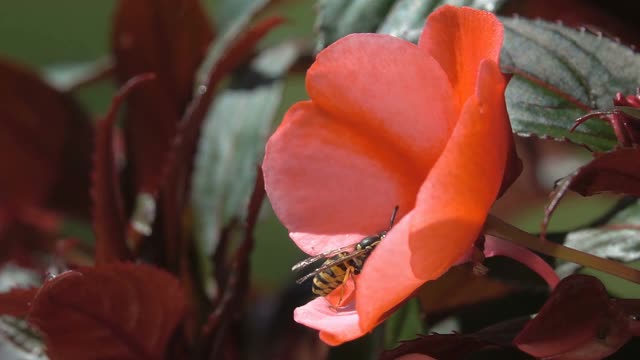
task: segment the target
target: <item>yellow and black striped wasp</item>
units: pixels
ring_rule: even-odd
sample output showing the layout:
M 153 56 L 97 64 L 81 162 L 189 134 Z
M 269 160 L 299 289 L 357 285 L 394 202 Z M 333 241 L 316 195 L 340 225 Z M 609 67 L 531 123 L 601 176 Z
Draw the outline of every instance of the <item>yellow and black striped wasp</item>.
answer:
M 298 279 L 296 283 L 300 284 L 313 276 L 312 291 L 316 296 L 326 296 L 341 285 L 347 281 L 352 274 L 359 274 L 363 266 L 365 261 L 374 249 L 393 227 L 399 206 L 396 206 L 392 213 L 388 229 L 362 239 L 356 244 L 353 252 L 347 251 L 355 245 L 351 244 L 337 249 L 330 250 L 308 258 L 296 264 L 292 267 L 292 271 L 298 271 L 303 269 L 321 259 L 326 259 L 324 263 L 312 272 Z

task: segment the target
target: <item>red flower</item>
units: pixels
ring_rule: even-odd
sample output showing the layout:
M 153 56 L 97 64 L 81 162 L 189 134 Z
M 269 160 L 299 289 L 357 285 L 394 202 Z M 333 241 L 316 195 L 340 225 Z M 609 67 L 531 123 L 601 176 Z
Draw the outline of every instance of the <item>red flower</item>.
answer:
M 356 281 L 355 300 L 345 309 L 333 310 L 325 298 L 317 298 L 294 312 L 296 321 L 320 330 L 321 339 L 333 346 L 355 338 L 371 330 L 426 281 L 437 278 L 453 265 L 466 259 L 481 231 L 489 210 L 499 193 L 513 144 L 504 101 L 505 79 L 498 68 L 498 58 L 503 38 L 503 26 L 492 13 L 444 5 L 429 17 L 418 46 L 391 36 L 375 34 L 356 34 L 345 37 L 321 52 L 307 74 L 306 86 L 311 99 L 293 106 L 267 145 L 263 167 L 267 193 L 277 215 L 289 230 L 291 238 L 305 252 L 313 254 L 355 243 L 364 237 L 385 229 L 395 205 L 400 206 L 396 223 L 369 257 Z

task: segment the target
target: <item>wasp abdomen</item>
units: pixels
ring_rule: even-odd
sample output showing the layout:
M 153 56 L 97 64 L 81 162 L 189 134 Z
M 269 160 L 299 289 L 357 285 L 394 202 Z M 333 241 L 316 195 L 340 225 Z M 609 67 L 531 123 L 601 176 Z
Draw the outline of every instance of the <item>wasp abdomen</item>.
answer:
M 319 273 L 313 278 L 312 291 L 315 295 L 322 296 L 326 296 L 343 283 L 346 275 L 350 268 L 352 273 L 358 273 L 362 266 L 362 262 L 357 258 L 353 258 L 346 261 L 337 263 L 329 268 Z M 326 260 L 322 265 L 334 262 L 350 254 L 351 253 L 344 251 Z

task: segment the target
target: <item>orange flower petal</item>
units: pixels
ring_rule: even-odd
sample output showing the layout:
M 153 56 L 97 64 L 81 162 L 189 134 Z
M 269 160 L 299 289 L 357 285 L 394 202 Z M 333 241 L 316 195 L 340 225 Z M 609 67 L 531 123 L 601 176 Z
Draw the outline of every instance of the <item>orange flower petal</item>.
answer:
M 438 62 L 447 74 L 457 96 L 458 102 L 461 107 L 467 99 L 474 94 L 477 76 L 481 62 L 485 59 L 490 59 L 497 64 L 503 39 L 503 26 L 495 16 L 491 13 L 466 7 L 457 8 L 446 4 L 430 15 L 419 41 L 419 46 L 429 52 Z
M 456 110 L 450 100 L 453 93 L 447 77 L 438 64 L 427 52 L 408 42 L 388 35 L 374 34 L 354 34 L 341 39 L 320 53 L 307 73 L 306 84 L 309 95 L 317 106 L 344 122 L 353 123 L 357 129 L 393 157 L 400 158 L 411 157 L 414 167 L 423 170 L 423 176 L 440 154 L 455 122 Z
M 356 296 L 361 329 L 369 329 L 376 325 L 385 312 L 397 305 L 422 283 L 438 277 L 468 252 L 483 226 L 486 216 L 498 193 L 506 163 L 509 137 L 505 135 L 509 125 L 503 97 L 505 81 L 496 63 L 489 60 L 483 62 L 479 70 L 477 91 L 465 104 L 458 122 L 445 149 L 418 192 L 416 206 L 401 222 L 410 219 L 409 234 L 396 236 L 396 232 L 406 230 L 398 224 L 380 244 L 367 261 L 357 283 Z M 365 299 L 376 299 L 369 302 Z
M 355 243 L 365 236 L 376 233 L 386 228 L 394 206 L 399 205 L 401 209 L 410 209 L 413 205 L 421 180 L 416 174 L 412 163 L 403 158 L 394 158 L 383 146 L 371 141 L 356 128 L 319 110 L 312 102 L 299 102 L 287 112 L 282 124 L 268 142 L 263 167 L 266 189 L 275 212 L 290 232 L 290 236 L 303 251 L 313 254 Z
M 414 275 L 411 263 L 413 257 L 410 245 L 410 229 L 414 210 L 400 220 L 380 243 L 367 260 L 363 269 L 356 282 L 356 308 L 362 319 L 360 326 L 363 333 L 370 331 L 383 319 L 388 311 L 401 303 L 426 281 Z

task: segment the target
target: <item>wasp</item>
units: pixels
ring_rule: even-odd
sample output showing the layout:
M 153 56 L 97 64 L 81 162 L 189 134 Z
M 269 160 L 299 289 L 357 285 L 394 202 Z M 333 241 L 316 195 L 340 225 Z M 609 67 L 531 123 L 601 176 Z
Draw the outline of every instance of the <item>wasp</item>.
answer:
M 298 271 L 312 264 L 321 259 L 326 258 L 323 264 L 312 272 L 298 279 L 296 283 L 300 284 L 313 276 L 312 293 L 318 296 L 326 296 L 339 286 L 347 281 L 352 274 L 358 275 L 363 267 L 365 261 L 375 248 L 391 229 L 393 226 L 399 208 L 397 205 L 393 210 L 388 228 L 374 235 L 368 236 L 362 239 L 356 244 L 353 251 L 349 251 L 355 244 L 351 244 L 337 249 L 330 250 L 308 258 L 296 264 L 292 267 L 292 271 Z

